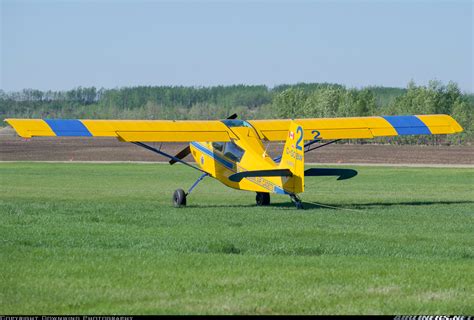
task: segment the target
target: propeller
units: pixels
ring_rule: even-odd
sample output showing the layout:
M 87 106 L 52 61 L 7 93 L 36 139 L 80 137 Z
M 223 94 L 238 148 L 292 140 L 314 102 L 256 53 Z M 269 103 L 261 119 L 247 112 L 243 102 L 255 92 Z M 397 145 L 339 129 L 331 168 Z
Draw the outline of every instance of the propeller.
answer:
M 185 158 L 189 153 L 190 155 L 191 150 L 189 145 L 183 149 L 175 155 L 175 158 L 181 159 Z M 177 162 L 175 159 L 171 159 L 169 162 L 171 165 Z
M 189 145 L 183 149 L 175 155 L 175 158 L 182 159 L 184 158 L 191 153 L 191 150 Z M 235 119 L 239 116 L 235 113 L 226 118 L 226 119 L 233 120 L 231 119 Z M 171 159 L 169 162 L 171 166 L 172 165 L 177 162 L 175 159 Z

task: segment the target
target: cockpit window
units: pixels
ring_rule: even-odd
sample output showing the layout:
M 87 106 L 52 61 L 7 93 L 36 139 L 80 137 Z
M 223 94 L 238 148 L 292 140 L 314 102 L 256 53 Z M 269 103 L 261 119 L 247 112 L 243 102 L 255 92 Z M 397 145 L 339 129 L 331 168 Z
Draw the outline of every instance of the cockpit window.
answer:
M 227 119 L 221 121 L 228 127 L 247 127 L 252 128 L 252 127 L 247 121 L 235 119 Z
M 224 156 L 234 161 L 239 162 L 241 159 L 245 151 L 238 146 L 233 142 L 232 141 L 230 142 L 225 143 L 224 148 Z
M 212 145 L 214 149 L 219 151 L 222 152 L 223 152 L 224 147 L 224 143 L 222 142 L 213 142 Z

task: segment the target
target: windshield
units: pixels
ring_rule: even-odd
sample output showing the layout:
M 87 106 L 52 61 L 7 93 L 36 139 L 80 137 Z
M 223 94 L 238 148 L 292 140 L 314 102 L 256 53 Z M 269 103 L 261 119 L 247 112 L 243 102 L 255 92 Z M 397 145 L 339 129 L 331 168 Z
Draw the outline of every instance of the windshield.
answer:
M 233 119 L 227 119 L 221 121 L 228 127 L 247 127 L 252 128 L 252 126 L 247 122 L 243 120 Z

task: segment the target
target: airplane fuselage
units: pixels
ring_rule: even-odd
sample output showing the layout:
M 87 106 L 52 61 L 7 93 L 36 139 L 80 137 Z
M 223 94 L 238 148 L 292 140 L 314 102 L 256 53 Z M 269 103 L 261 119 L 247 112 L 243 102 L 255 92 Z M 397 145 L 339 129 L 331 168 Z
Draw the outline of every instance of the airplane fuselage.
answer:
M 229 142 L 194 142 L 190 143 L 191 153 L 200 168 L 219 181 L 232 188 L 243 190 L 282 194 L 288 194 L 282 186 L 290 178 L 286 177 L 250 177 L 243 179 L 239 182 L 230 181 L 228 177 L 238 172 L 255 170 L 276 169 L 279 165 L 267 154 L 261 138 L 253 127 L 244 122 L 243 126 L 234 126 L 230 125 L 229 128 L 238 138 Z M 232 124 L 238 121 L 228 121 Z

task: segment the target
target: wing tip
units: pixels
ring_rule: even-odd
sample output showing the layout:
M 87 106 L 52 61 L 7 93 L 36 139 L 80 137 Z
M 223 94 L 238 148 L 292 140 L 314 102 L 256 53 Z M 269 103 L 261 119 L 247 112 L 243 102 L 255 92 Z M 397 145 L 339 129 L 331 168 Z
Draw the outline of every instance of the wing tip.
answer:
M 455 133 L 459 133 L 464 131 L 464 130 L 460 124 L 451 116 L 448 116 L 450 120 L 451 124 L 451 125 L 453 128 L 455 132 Z
M 24 119 L 8 118 L 3 120 L 12 127 L 19 136 L 23 138 L 31 138 L 32 136 L 29 130 L 26 129 L 21 123 L 28 119 Z
M 446 114 L 430 114 L 428 115 L 417 115 L 418 118 L 431 130 L 432 127 L 449 127 L 450 130 L 448 130 L 445 132 L 439 132 L 435 134 L 454 134 L 463 132 L 464 130 L 460 124 L 450 115 Z M 430 119 L 434 119 L 431 122 Z M 439 123 L 441 119 L 441 124 Z

